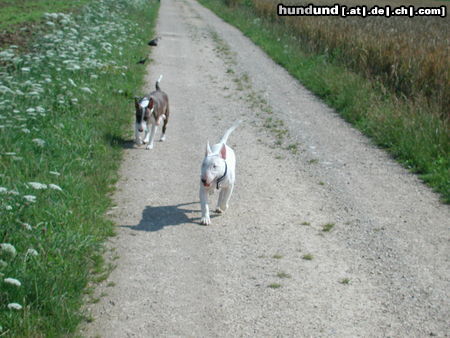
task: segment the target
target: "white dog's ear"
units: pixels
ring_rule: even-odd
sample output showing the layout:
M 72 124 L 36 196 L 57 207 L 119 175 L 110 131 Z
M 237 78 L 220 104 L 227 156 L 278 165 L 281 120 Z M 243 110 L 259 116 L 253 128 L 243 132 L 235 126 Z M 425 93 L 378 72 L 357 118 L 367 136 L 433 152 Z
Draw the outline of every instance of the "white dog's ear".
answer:
M 221 149 L 220 152 L 220 156 L 222 159 L 226 159 L 226 146 L 227 145 L 223 144 Z
M 206 150 L 205 156 L 208 156 L 212 154 L 212 151 L 209 144 L 209 141 L 207 141 Z

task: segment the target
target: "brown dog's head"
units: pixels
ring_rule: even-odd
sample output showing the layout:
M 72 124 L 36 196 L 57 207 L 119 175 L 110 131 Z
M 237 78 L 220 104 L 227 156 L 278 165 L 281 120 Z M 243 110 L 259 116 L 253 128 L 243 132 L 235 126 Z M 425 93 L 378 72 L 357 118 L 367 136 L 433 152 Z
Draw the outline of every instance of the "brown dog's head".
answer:
M 141 98 L 135 97 L 136 122 L 136 126 L 139 132 L 142 132 L 147 129 L 147 124 L 149 120 L 153 110 L 153 107 L 154 103 L 152 98 L 145 97 Z

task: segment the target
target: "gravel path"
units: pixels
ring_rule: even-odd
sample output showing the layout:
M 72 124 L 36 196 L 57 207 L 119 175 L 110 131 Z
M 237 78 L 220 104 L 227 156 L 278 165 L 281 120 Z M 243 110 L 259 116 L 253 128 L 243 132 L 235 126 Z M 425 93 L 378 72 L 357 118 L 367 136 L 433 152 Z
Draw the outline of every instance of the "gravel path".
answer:
M 95 320 L 82 329 L 81 335 L 92 337 L 143 337 L 158 336 L 227 337 L 238 336 L 271 337 L 279 336 L 402 337 L 449 336 L 450 330 L 449 207 L 439 203 L 437 196 L 342 120 L 270 59 L 238 31 L 192 0 L 163 0 L 156 32 L 163 38 L 153 52 L 146 88 L 151 90 L 159 74 L 165 75 L 160 86 L 169 94 L 172 112 L 165 143 L 156 143 L 154 150 L 146 151 L 144 147 L 126 149 L 115 199 L 117 206 L 112 211 L 119 235 L 110 241 L 118 266 L 96 292 L 108 294 L 87 307 Z M 213 219 L 211 227 L 200 226 L 199 172 L 206 141 L 217 142 L 228 127 L 241 117 L 245 122 L 230 136 L 229 143 L 237 155 L 237 181 L 228 212 Z M 322 231 L 326 223 L 334 224 L 329 232 Z M 279 142 L 276 134 L 286 134 Z

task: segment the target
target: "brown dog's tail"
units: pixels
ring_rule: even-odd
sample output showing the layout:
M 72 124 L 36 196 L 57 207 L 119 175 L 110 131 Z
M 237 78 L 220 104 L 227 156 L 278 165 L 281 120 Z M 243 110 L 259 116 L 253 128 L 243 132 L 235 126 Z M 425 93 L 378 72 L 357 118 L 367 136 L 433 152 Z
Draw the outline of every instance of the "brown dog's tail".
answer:
M 161 90 L 159 84 L 163 77 L 163 75 L 160 75 L 160 76 L 156 82 L 156 86 L 155 84 L 156 90 Z

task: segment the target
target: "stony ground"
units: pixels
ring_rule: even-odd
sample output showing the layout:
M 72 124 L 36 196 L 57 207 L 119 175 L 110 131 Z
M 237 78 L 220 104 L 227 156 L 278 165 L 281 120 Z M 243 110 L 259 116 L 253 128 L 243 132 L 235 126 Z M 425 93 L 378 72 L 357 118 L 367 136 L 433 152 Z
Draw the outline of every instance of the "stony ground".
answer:
M 278 66 L 238 31 L 192 0 L 166 0 L 161 3 L 157 32 L 163 38 L 153 52 L 146 88 L 151 91 L 159 74 L 165 75 L 160 86 L 169 94 L 172 113 L 165 143 L 156 142 L 154 150 L 133 147 L 131 139 L 127 147 L 115 198 L 117 206 L 111 211 L 116 222 L 118 235 L 109 242 L 117 267 L 96 292 L 103 295 L 99 303 L 87 306 L 95 320 L 80 331 L 83 336 L 122 337 L 178 336 L 202 337 L 263 336 L 413 337 L 447 336 L 450 331 L 449 207 L 439 203 L 437 196 L 341 119 Z M 212 217 L 212 226 L 200 226 L 199 174 L 206 141 L 217 142 L 227 128 L 239 119 L 245 120 L 228 141 L 237 154 L 237 183 L 227 214 Z M 330 224 L 330 231 L 323 231 L 326 224 Z

